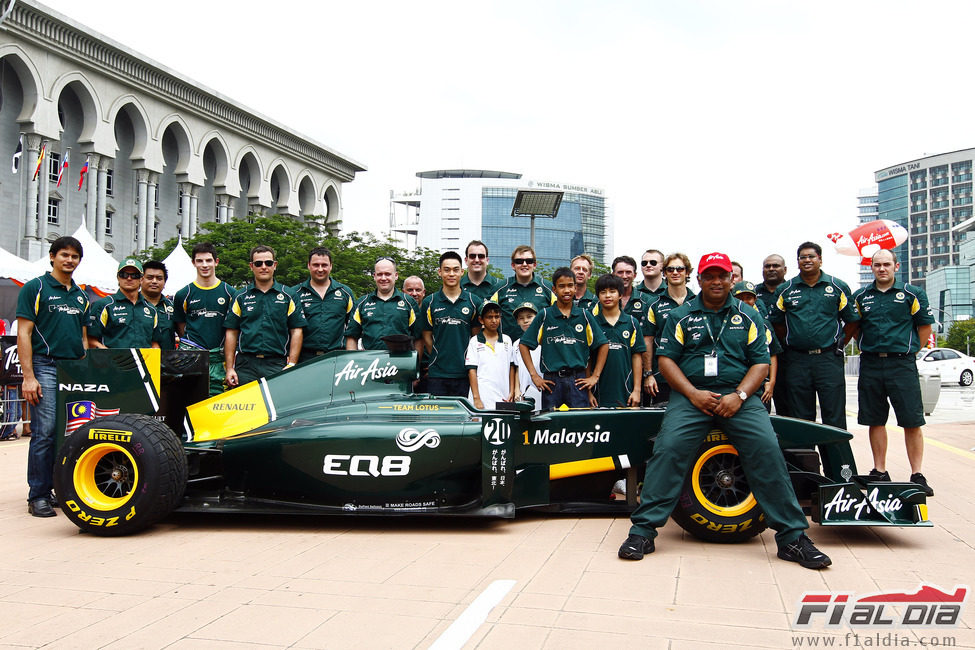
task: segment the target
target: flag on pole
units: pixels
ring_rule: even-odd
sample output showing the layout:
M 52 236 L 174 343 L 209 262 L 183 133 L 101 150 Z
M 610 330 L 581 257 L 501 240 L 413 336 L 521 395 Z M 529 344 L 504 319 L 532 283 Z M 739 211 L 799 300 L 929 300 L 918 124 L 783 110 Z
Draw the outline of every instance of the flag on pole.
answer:
M 89 170 L 90 158 L 90 154 L 86 159 L 80 170 L 80 173 L 78 185 L 78 190 L 80 191 L 86 179 Z
M 12 160 L 12 173 L 16 175 L 19 171 L 21 163 L 23 151 L 23 134 L 21 134 L 17 147 L 13 155 Z
M 61 166 L 57 178 L 56 187 L 60 187 L 63 177 L 69 165 L 69 157 L 70 149 L 65 151 Z
M 46 142 L 41 145 L 40 152 L 34 174 L 33 175 L 32 180 L 36 180 L 38 175 L 40 172 L 45 155 L 46 151 Z

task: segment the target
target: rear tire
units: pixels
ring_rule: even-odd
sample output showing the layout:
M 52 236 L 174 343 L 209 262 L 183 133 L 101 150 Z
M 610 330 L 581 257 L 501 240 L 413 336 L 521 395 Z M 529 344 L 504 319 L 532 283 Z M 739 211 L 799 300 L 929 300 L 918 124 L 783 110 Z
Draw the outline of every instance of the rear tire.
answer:
M 975 379 L 975 376 L 971 370 L 967 369 L 961 372 L 959 383 L 962 386 L 971 386 L 973 383 L 973 379 Z
M 55 488 L 61 509 L 68 518 L 84 531 L 103 536 L 115 536 L 135 533 L 161 520 L 177 506 L 183 495 L 187 479 L 187 462 L 180 440 L 165 424 L 151 417 L 142 415 L 115 415 L 94 419 L 67 437 L 56 459 L 55 474 Z
M 726 440 L 716 429 L 700 447 L 694 463 L 685 479 L 684 487 L 672 515 L 675 522 L 692 535 L 705 541 L 724 543 L 736 543 L 745 541 L 765 530 L 767 525 L 764 515 L 749 487 L 736 449 Z

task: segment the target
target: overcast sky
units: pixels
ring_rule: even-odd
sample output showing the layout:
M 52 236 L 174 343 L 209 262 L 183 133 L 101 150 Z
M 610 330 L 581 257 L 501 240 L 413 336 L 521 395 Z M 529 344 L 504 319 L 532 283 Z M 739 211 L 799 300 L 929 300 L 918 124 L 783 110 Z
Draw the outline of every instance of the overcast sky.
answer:
M 809 238 L 826 248 L 824 269 L 856 285 L 856 260 L 834 254 L 825 233 L 850 230 L 857 224 L 856 191 L 873 184 L 873 171 L 915 158 L 975 146 L 971 131 L 971 46 L 975 4 L 966 2 L 750 2 L 674 0 L 663 2 L 352 2 L 175 0 L 154 3 L 125 0 L 47 0 L 47 5 L 168 67 L 369 167 L 343 190 L 346 228 L 381 232 L 388 226 L 388 191 L 416 188 L 416 171 L 447 168 L 477 168 L 520 172 L 529 178 L 605 187 L 615 221 L 615 252 L 637 256 L 648 247 L 687 252 L 695 263 L 700 254 L 718 249 L 745 263 L 746 277 L 758 281 L 762 258 L 780 251 L 795 274 L 795 245 Z M 505 261 L 507 251 L 494 254 L 495 264 Z

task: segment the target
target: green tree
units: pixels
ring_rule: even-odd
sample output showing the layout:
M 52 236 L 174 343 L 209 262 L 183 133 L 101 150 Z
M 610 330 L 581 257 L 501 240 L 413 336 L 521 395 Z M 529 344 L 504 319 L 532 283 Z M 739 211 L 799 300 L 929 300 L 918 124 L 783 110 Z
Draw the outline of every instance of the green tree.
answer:
M 315 246 L 324 246 L 332 252 L 333 277 L 349 286 L 358 297 L 376 288 L 370 275 L 378 257 L 389 257 L 396 261 L 400 280 L 410 275 L 417 275 L 423 279 L 429 293 L 441 287 L 437 270 L 439 253 L 423 248 L 406 254 L 399 244 L 387 238 L 381 239 L 369 233 L 330 234 L 320 226 L 320 217 L 311 216 L 303 219 L 280 215 L 270 215 L 220 224 L 212 222 L 201 224 L 199 232 L 185 243 L 188 252 L 196 243 L 207 241 L 216 244 L 220 262 L 217 276 L 238 288 L 253 280 L 249 265 L 249 250 L 258 245 L 269 245 L 275 250 L 278 263 L 276 279 L 286 285 L 296 284 L 307 277 L 307 254 Z M 163 259 L 176 247 L 177 239 L 173 238 L 158 247 L 146 250 L 143 259 Z
M 968 354 L 971 347 L 975 345 L 975 319 L 954 321 L 950 326 L 944 346 Z

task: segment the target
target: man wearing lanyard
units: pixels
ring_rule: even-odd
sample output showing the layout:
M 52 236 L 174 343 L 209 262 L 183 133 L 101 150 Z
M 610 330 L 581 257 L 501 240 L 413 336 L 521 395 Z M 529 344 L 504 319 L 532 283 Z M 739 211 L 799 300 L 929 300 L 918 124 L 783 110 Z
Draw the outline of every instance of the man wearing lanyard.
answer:
M 755 309 L 730 296 L 732 270 L 730 258 L 720 252 L 702 256 L 697 277 L 702 293 L 671 312 L 659 340 L 659 369 L 674 390 L 645 473 L 640 504 L 631 516 L 630 534 L 617 553 L 621 559 L 639 560 L 653 551 L 657 529 L 666 523 L 675 505 L 694 454 L 709 431 L 718 426 L 737 448 L 750 486 L 771 527 L 776 530 L 778 557 L 815 570 L 827 567 L 832 561 L 815 547 L 803 532 L 809 526 L 796 497 L 767 412 L 755 393 L 768 372 L 769 354 L 760 317 Z

